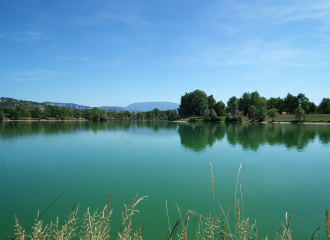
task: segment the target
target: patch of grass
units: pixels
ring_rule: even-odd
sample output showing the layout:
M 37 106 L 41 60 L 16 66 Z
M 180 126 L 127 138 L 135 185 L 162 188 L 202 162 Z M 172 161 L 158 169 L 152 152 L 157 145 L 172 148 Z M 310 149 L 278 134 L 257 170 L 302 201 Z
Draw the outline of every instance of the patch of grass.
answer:
M 330 120 L 330 114 L 306 114 L 305 120 L 302 121 L 304 122 L 329 122 Z M 274 118 L 275 123 L 276 122 L 298 122 L 294 115 L 279 115 Z

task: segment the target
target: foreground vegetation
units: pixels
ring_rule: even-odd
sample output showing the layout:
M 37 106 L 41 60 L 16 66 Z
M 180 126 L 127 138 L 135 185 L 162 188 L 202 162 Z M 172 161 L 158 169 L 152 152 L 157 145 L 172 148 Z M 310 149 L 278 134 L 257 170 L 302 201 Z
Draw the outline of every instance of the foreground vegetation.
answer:
M 222 212 L 216 214 L 215 207 L 215 202 L 213 186 L 213 177 L 212 166 L 210 162 L 211 176 L 211 183 L 213 206 L 208 217 L 189 210 L 186 214 L 182 215 L 179 208 L 180 218 L 176 222 L 174 226 L 170 226 L 169 216 L 166 202 L 166 207 L 168 222 L 168 236 L 159 236 L 159 239 L 192 239 L 191 230 L 188 231 L 189 222 L 198 220 L 198 227 L 193 232 L 197 240 L 216 239 L 233 239 L 242 240 L 253 239 L 257 240 L 258 236 L 257 221 L 251 222 L 249 218 L 244 218 L 242 193 L 240 189 L 240 197 L 237 196 L 238 188 L 238 180 L 240 171 L 245 165 L 241 164 L 238 171 L 235 193 L 235 201 L 234 206 L 235 210 L 233 216 L 229 216 L 230 201 L 226 212 L 219 203 Z M 56 221 L 45 226 L 41 218 L 45 211 L 39 217 L 39 213 L 34 223 L 28 229 L 24 230 L 15 216 L 15 239 L 21 240 L 28 239 L 42 240 L 51 239 L 73 239 L 73 238 L 97 240 L 106 239 L 110 239 L 111 231 L 111 219 L 113 211 L 110 208 L 111 192 L 108 201 L 102 211 L 96 210 L 93 214 L 88 207 L 81 222 L 77 216 L 79 208 L 74 206 L 71 213 L 63 225 L 59 225 L 59 218 L 57 217 Z M 124 204 L 124 208 L 122 212 L 122 223 L 120 229 L 115 235 L 115 239 L 126 240 L 130 239 L 138 240 L 142 239 L 143 225 L 137 228 L 134 226 L 133 217 L 139 211 L 135 208 L 139 202 L 148 196 L 137 199 L 136 195 L 128 206 Z M 279 231 L 276 232 L 275 240 L 292 240 L 292 234 L 290 225 L 292 210 L 289 215 L 285 213 L 285 221 L 282 225 Z M 327 206 L 325 208 L 325 226 L 328 240 L 330 240 L 330 221 Z M 310 235 L 312 240 L 316 238 L 316 232 L 321 228 L 319 227 Z M 229 221 L 229 217 L 234 219 L 234 226 L 230 226 Z M 27 235 L 30 228 L 32 233 Z M 265 236 L 265 240 L 269 238 Z

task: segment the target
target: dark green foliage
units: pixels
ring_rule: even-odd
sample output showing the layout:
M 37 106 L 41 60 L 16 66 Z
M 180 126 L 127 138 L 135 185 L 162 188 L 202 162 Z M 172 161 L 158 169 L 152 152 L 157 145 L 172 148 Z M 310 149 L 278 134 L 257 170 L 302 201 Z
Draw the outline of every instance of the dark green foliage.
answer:
M 3 111 L 0 111 L 0 121 L 4 120 L 5 119 L 5 115 Z
M 251 105 L 248 110 L 248 116 L 249 120 L 252 120 L 253 121 L 257 119 L 257 108 L 253 105 Z
M 273 108 L 277 109 L 277 110 L 281 115 L 284 110 L 284 99 L 280 98 L 281 97 L 275 98 L 271 97 L 267 102 L 267 109 L 271 109 Z
M 310 113 L 316 113 L 317 109 L 317 107 L 314 102 L 309 102 L 309 109 Z
M 248 110 L 251 104 L 251 100 L 250 95 L 248 92 L 245 92 L 239 100 L 239 105 L 238 109 L 241 111 L 243 111 L 244 115 L 247 115 L 248 114 Z
M 238 99 L 234 96 L 230 98 L 227 103 L 228 110 L 232 115 L 233 117 L 236 113 L 238 108 Z
M 274 122 L 274 118 L 278 115 L 278 113 L 277 109 L 273 108 L 267 111 L 267 115 L 273 119 Z
M 212 119 L 210 120 L 214 120 L 213 121 L 217 119 L 217 115 L 214 109 L 211 109 L 210 112 L 209 117 Z
M 309 99 L 304 95 L 306 94 L 299 93 L 297 96 L 297 100 L 299 104 L 302 108 L 307 114 L 310 113 L 309 104 Z
M 221 101 L 220 101 L 216 103 L 214 107 L 215 113 L 216 111 L 217 116 L 225 116 L 226 114 L 226 109 L 225 104 Z
M 257 117 L 258 121 L 263 121 L 265 120 L 267 115 L 266 113 L 266 109 L 265 107 L 261 107 L 257 109 Z
M 194 92 L 188 93 L 181 97 L 181 103 L 179 108 L 178 109 L 180 116 L 187 117 L 194 115 L 194 114 L 198 116 L 202 116 L 205 110 L 208 109 L 208 98 L 205 92 L 200 90 L 195 90 Z
M 216 101 L 213 96 L 214 95 L 211 95 L 207 97 L 207 102 L 208 108 L 209 110 L 214 108 L 216 103 Z
M 286 98 L 284 100 L 284 109 L 286 112 L 293 113 L 295 110 L 299 105 L 299 103 L 297 97 L 294 96 L 289 93 L 288 93 Z
M 318 113 L 321 113 L 326 114 L 330 113 L 330 99 L 328 98 L 323 98 L 319 106 L 318 107 Z

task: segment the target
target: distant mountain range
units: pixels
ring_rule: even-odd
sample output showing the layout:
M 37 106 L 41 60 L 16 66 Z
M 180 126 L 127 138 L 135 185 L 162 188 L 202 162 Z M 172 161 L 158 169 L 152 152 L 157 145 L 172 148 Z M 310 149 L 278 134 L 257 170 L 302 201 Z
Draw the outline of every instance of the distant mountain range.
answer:
M 96 107 L 98 108 L 106 111 L 113 110 L 117 112 L 124 111 L 130 111 L 139 112 L 143 111 L 144 112 L 152 110 L 156 108 L 160 110 L 171 110 L 179 108 L 179 104 L 170 102 L 142 102 L 140 103 L 135 103 L 131 104 L 126 107 L 112 106 L 106 106 Z M 48 102 L 44 102 L 41 104 L 63 107 L 78 109 L 82 110 L 87 109 L 91 109 L 94 107 L 85 106 L 72 103 L 64 103 L 52 102 L 46 101 Z
M 156 108 L 163 111 L 166 110 L 170 110 L 177 109 L 179 106 L 179 104 L 170 102 L 143 102 L 139 103 L 135 103 L 131 104 L 124 108 L 124 110 L 130 111 L 139 112 L 143 111 L 144 112 L 152 110 Z

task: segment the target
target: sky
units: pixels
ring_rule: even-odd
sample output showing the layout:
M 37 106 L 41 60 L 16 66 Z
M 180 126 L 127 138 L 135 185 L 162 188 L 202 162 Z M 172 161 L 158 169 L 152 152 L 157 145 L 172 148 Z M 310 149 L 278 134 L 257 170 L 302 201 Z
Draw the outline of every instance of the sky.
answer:
M 117 0 L 96 1 L 74 0 L 0 0 L 0 97 L 8 97 L 25 100 L 73 103 L 95 107 L 102 106 L 119 106 L 124 107 L 132 103 L 155 101 L 180 103 L 181 96 L 198 89 L 226 103 L 231 96 L 241 97 L 244 92 L 258 91 L 260 95 L 267 98 L 274 97 L 284 98 L 288 93 L 295 95 L 302 93 L 318 105 L 324 97 L 330 98 L 330 0 L 270 0 L 264 1 L 216 0 L 168 0 L 164 1 L 144 0 L 137 1 Z

